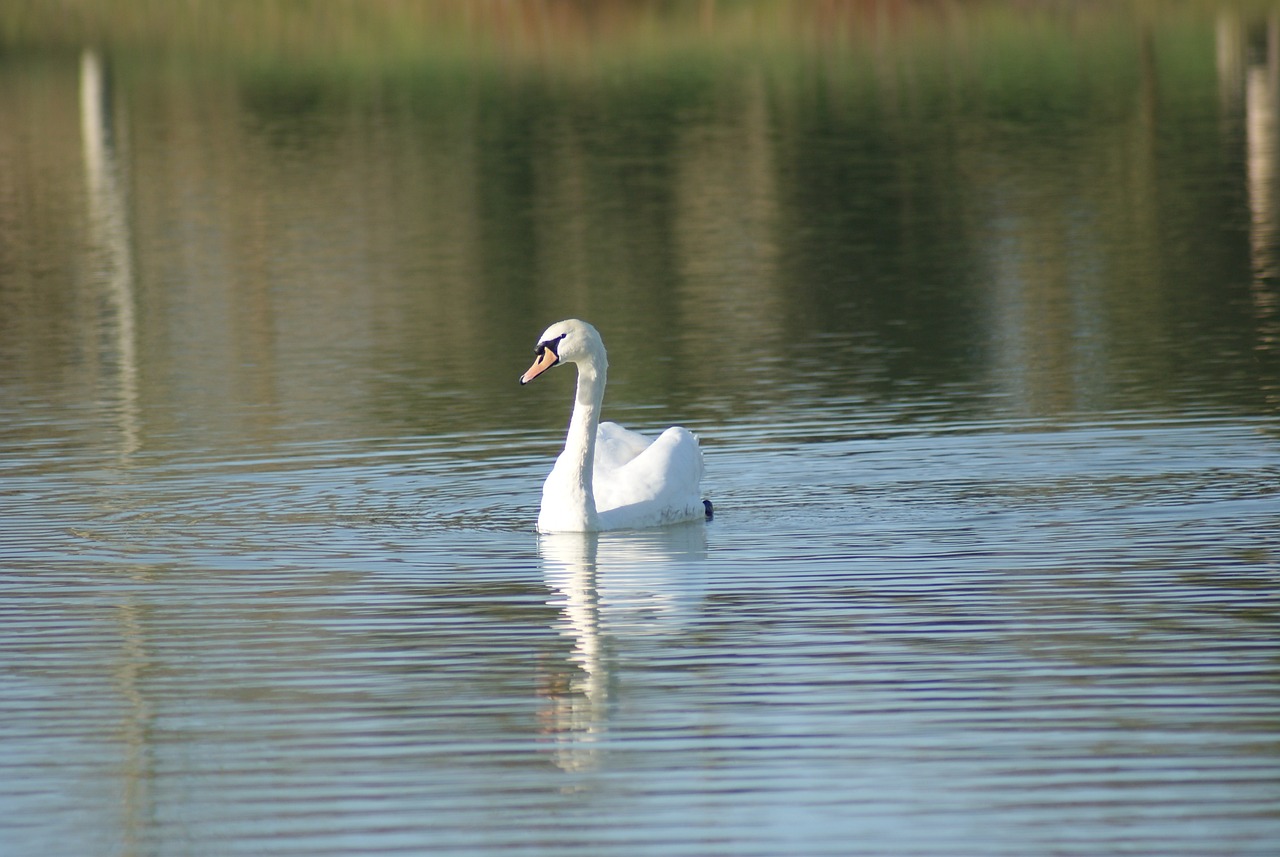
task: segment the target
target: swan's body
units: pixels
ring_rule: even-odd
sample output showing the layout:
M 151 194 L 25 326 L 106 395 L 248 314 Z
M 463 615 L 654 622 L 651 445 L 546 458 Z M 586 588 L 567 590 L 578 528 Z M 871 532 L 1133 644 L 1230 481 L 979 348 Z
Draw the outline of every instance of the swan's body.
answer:
M 559 363 L 574 363 L 579 367 L 575 402 L 564 448 L 544 484 L 537 526 L 540 532 L 583 532 L 651 527 L 705 518 L 711 506 L 699 496 L 703 462 L 697 438 L 683 427 L 670 427 L 655 440 L 599 419 L 607 375 L 607 357 L 601 338 L 593 326 L 580 320 L 566 320 L 551 326 L 542 336 L 536 349 L 537 361 L 520 379 L 523 385 Z

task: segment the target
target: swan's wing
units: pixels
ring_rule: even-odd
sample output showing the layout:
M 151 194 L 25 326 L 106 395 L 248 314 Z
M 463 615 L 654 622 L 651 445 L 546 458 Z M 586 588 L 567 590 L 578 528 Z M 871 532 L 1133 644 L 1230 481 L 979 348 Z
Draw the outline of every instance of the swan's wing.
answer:
M 593 476 L 593 482 L 602 472 L 607 473 L 621 468 L 645 451 L 653 442 L 652 438 L 627 429 L 614 422 L 603 422 L 598 425 Z
M 703 460 L 697 438 L 685 428 L 673 427 L 666 430 L 643 451 L 619 468 L 604 472 L 594 471 L 594 490 L 602 528 L 611 529 L 652 526 L 702 518 L 705 513 L 700 494 Z

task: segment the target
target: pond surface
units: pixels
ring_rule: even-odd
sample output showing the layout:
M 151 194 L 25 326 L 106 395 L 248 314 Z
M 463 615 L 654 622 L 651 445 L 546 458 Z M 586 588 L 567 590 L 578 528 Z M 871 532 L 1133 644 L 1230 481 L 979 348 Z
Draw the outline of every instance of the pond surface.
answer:
M 986 4 L 543 4 L 215 5 L 84 5 L 79 16 L 0 13 L 0 622 L 0 852 L 6 855 L 445 854 L 1274 854 L 1280 847 L 1280 20 L 1266 5 Z M 518 387 L 540 331 L 568 315 L 593 320 L 610 350 L 606 417 L 650 433 L 679 422 L 701 435 L 716 518 L 708 524 L 578 537 L 534 533 L 541 483 L 562 443 L 573 381 L 567 371 Z

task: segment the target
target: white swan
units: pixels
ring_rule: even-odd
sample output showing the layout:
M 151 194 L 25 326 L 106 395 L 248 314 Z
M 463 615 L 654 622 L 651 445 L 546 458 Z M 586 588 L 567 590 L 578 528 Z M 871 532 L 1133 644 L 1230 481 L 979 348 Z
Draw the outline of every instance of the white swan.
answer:
M 575 402 L 564 448 L 544 484 L 537 526 L 540 533 L 582 532 L 653 527 L 711 517 L 711 505 L 699 495 L 704 462 L 697 438 L 683 427 L 670 427 L 654 440 L 610 422 L 599 422 L 608 366 L 604 345 L 595 327 L 581 320 L 571 319 L 555 323 L 542 334 L 535 349 L 536 361 L 519 379 L 522 386 L 554 366 L 566 363 L 578 364 L 578 378 Z

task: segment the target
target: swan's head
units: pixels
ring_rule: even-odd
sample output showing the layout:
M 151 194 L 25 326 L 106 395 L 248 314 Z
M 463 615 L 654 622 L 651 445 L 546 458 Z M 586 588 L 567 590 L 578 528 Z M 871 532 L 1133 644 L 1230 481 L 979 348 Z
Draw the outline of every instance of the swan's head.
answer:
M 542 334 L 535 349 L 535 362 L 520 378 L 520 383 L 524 385 L 552 367 L 564 363 L 589 363 L 602 370 L 606 365 L 605 350 L 599 334 L 591 324 L 577 319 L 569 319 L 552 325 Z

